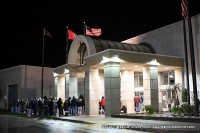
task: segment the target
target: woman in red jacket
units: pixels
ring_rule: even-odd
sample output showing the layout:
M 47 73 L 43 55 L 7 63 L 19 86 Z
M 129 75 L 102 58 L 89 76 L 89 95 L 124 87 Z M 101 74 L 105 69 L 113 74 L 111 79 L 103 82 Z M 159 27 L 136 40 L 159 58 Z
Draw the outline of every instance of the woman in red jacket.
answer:
M 105 114 L 105 99 L 103 95 L 101 100 L 100 104 L 101 102 L 102 113 Z

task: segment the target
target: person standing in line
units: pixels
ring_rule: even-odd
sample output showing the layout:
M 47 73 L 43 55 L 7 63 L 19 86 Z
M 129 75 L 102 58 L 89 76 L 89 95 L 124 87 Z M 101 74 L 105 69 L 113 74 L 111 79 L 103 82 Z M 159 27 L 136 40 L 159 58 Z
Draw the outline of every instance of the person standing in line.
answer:
M 31 100 L 29 99 L 27 99 L 26 108 L 27 106 L 27 116 L 29 116 L 30 118 L 32 111 L 31 107 L 32 108 L 31 104 Z
M 68 116 L 68 99 L 66 97 L 64 103 L 63 109 L 64 107 L 65 116 Z
M 81 115 L 82 114 L 82 110 L 83 104 L 82 103 L 82 99 L 78 99 L 78 115 Z
M 72 115 L 71 100 L 71 97 L 68 97 L 68 115 Z
M 140 98 L 138 94 L 134 97 L 135 109 L 135 111 L 138 112 L 140 112 Z
M 76 110 L 77 112 L 76 108 L 77 104 L 77 100 L 76 99 L 74 95 L 71 101 L 72 113 L 72 115 L 76 115 Z
M 38 103 L 38 111 L 40 117 L 42 115 L 43 107 L 43 102 L 42 98 L 39 98 Z
M 54 111 L 54 116 L 57 116 L 57 98 L 56 96 L 53 100 L 54 105 L 53 103 L 54 107 L 54 108 L 53 111 L 54 109 L 53 113 Z
M 53 98 L 51 96 L 49 103 L 48 102 L 49 111 L 49 115 L 52 116 L 53 116 L 54 112 L 54 105 Z
M 63 113 L 61 112 L 63 111 L 62 104 L 62 99 L 60 97 L 58 101 L 57 100 L 57 105 L 59 112 L 59 116 L 60 118 Z
M 43 106 L 44 112 L 44 116 L 48 116 L 48 109 L 49 111 L 48 105 L 49 101 L 46 96 L 44 96 L 44 100 L 42 101 L 44 101 Z
M 102 113 L 105 114 L 105 99 L 103 95 L 101 100 L 100 104 L 101 102 Z

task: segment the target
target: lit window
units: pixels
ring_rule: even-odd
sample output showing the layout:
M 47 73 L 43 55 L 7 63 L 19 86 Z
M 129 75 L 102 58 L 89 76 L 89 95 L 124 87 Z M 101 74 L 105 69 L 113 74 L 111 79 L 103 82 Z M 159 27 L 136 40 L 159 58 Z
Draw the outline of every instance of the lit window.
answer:
M 135 88 L 142 87 L 143 87 L 143 77 L 142 73 L 135 73 L 134 80 L 134 84 Z

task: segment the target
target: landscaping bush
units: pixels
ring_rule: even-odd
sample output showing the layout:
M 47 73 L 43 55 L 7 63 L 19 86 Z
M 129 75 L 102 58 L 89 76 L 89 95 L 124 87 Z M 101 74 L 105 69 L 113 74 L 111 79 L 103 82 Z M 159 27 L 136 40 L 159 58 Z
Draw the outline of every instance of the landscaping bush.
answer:
M 176 114 L 180 115 L 183 114 L 186 116 L 194 116 L 195 112 L 194 114 L 194 105 L 189 106 L 188 104 L 183 104 L 179 107 L 177 106 L 173 106 L 172 110 L 171 108 L 171 113 L 175 115 Z
M 155 113 L 155 110 L 153 106 L 151 105 L 145 105 L 144 107 L 144 111 L 145 110 L 147 114 L 151 115 Z
M 194 105 L 190 105 L 190 106 L 187 104 L 182 104 L 180 108 L 182 109 L 184 114 L 187 116 L 193 116 L 195 114 L 194 111 L 195 113 L 194 109 Z
M 179 107 L 177 106 L 173 106 L 171 110 L 171 113 L 175 115 L 175 114 L 179 113 Z

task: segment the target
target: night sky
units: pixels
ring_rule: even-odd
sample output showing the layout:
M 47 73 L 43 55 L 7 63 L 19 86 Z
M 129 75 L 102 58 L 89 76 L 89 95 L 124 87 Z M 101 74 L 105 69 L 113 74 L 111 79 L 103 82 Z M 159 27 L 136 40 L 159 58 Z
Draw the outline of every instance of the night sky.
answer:
M 137 0 L 140 2 L 130 2 L 120 1 L 120 3 L 116 2 L 112 5 L 108 3 L 99 3 L 98 1 L 88 2 L 82 2 L 78 1 L 72 2 L 30 2 L 31 1 L 23 2 L 19 1 L 13 2 L 2 2 L 0 7 L 1 27 L 0 31 L 1 35 L 0 43 L 1 45 L 1 50 L 0 54 L 1 62 L 0 69 L 21 65 L 26 65 L 41 66 L 42 62 L 42 46 L 43 28 L 47 29 L 52 34 L 52 38 L 45 37 L 44 67 L 56 67 L 65 64 L 66 56 L 66 26 L 77 34 L 84 34 L 84 28 L 83 21 L 91 28 L 102 28 L 102 35 L 95 38 L 114 41 L 122 41 L 130 38 L 173 23 L 182 20 L 181 11 L 180 0 Z M 191 0 L 190 7 L 191 17 L 200 13 L 199 5 L 197 0 Z M 71 44 L 70 39 L 67 43 Z

